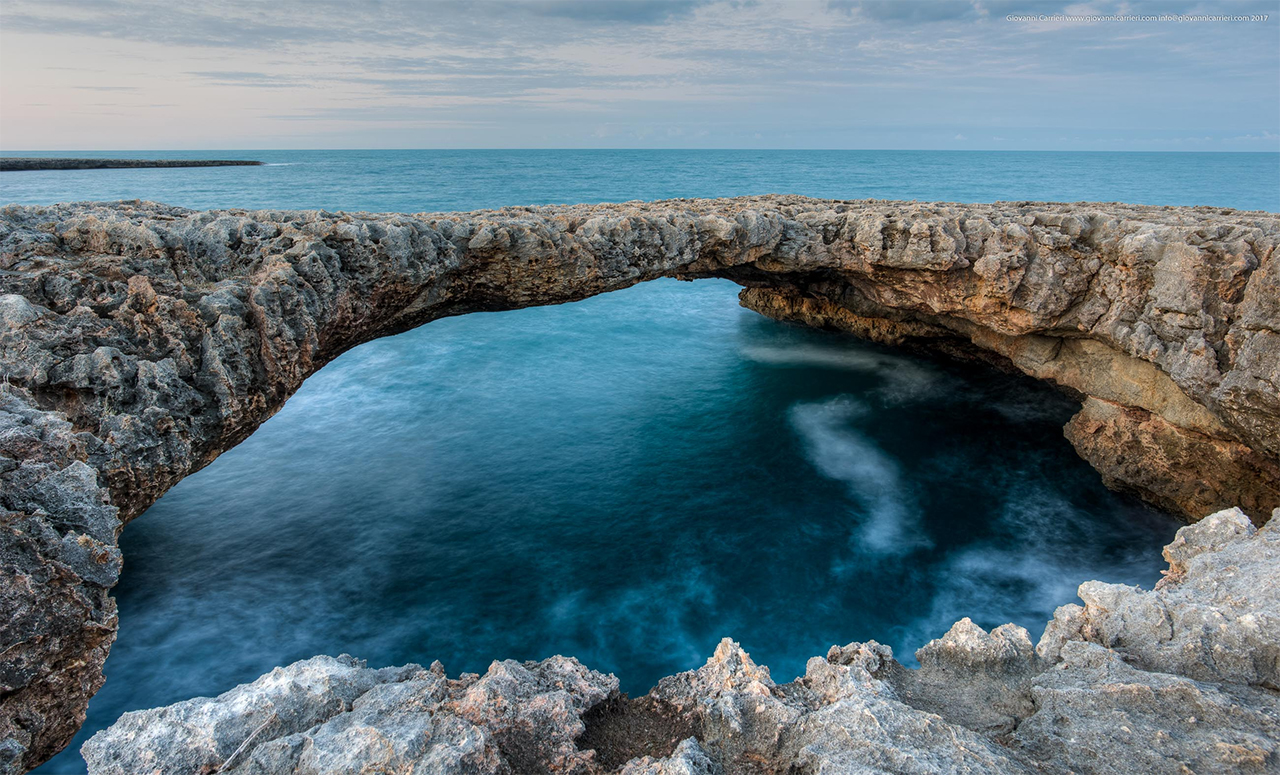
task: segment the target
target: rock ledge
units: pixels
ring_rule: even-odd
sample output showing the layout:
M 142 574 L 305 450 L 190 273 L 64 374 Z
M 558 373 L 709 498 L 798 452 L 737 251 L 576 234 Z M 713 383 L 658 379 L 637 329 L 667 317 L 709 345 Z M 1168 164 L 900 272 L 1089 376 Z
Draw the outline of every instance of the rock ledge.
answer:
M 779 685 L 734 642 L 725 639 L 702 668 L 663 679 L 647 696 L 633 700 L 617 694 L 618 681 L 559 655 L 539 662 L 494 662 L 486 674 L 447 678 L 440 664 L 374 670 L 349 657 L 316 657 L 279 669 L 224 694 L 128 714 L 82 747 L 92 775 L 231 773 L 281 775 L 366 772 L 674 775 L 760 773 L 1248 773 L 1280 770 L 1280 593 L 1271 574 L 1280 561 L 1280 519 L 1259 530 L 1235 508 L 1183 528 L 1165 553 L 1171 570 L 1155 591 L 1088 581 L 1079 589 L 1086 606 L 1063 605 L 1034 649 L 1025 629 L 1007 624 L 988 633 L 965 619 L 917 652 L 920 670 L 902 668 L 888 647 L 874 642 L 848 644 L 810 660 L 804 676 Z

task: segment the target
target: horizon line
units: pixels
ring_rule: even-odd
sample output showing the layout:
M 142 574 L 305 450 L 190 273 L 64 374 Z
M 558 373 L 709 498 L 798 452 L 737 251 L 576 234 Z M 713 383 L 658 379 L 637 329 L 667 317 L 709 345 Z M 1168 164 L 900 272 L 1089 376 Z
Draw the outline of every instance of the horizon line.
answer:
M 429 151 L 574 151 L 578 152 L 651 151 L 756 151 L 779 152 L 913 152 L 948 153 L 1148 153 L 1169 154 L 1190 153 L 1213 154 L 1280 154 L 1280 148 L 1273 150 L 1244 150 L 1121 149 L 1013 149 L 991 148 L 955 149 L 933 148 L 763 148 L 741 147 L 469 147 L 406 147 L 402 148 L 356 147 L 277 148 L 259 147 L 221 148 L 209 147 L 205 148 L 95 149 L 0 149 L 0 156 L 15 154 L 87 153 L 179 153 L 240 151 L 247 152 L 280 152 L 355 151 L 378 152 Z

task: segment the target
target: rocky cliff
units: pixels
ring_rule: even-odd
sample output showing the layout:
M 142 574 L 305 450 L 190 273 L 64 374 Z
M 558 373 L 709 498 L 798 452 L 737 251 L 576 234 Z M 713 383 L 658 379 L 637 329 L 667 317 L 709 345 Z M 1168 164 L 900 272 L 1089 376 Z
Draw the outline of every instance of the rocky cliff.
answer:
M 1155 591 L 1089 581 L 1079 589 L 1086 606 L 1062 606 L 1035 648 L 1023 628 L 1007 624 L 988 633 L 966 619 L 916 653 L 921 669 L 906 670 L 881 643 L 854 643 L 810 660 L 804 676 L 779 685 L 735 643 L 726 639 L 699 670 L 668 677 L 641 699 L 618 695 L 618 680 L 559 655 L 541 662 L 494 662 L 485 675 L 465 674 L 450 680 L 440 664 L 374 670 L 349 657 L 317 657 L 282 668 L 221 695 L 125 715 L 82 748 L 92 775 L 219 772 L 266 775 L 372 772 L 400 773 L 698 775 L 749 773 L 893 774 L 924 773 L 1247 773 L 1280 771 L 1280 590 L 1272 581 L 1280 556 L 1280 518 L 1258 531 L 1241 511 L 1228 509 L 1182 530 L 1165 552 L 1171 570 Z
M 0 602 L 0 764 L 21 771 L 63 748 L 80 723 L 116 631 L 115 608 L 109 592 L 120 572 L 117 532 L 175 483 L 249 435 L 315 371 L 350 347 L 449 315 L 571 301 L 659 277 L 725 277 L 744 285 L 743 303 L 771 316 L 838 328 L 883 341 L 986 359 L 1055 382 L 1081 397 L 1082 409 L 1065 432 L 1107 481 L 1190 518 L 1236 504 L 1260 524 L 1280 501 L 1280 350 L 1280 218 L 1268 213 L 1090 204 L 954 205 L 764 197 L 585 206 L 516 208 L 464 214 L 382 215 L 271 211 L 193 211 L 142 202 L 0 209 L 0 565 Z

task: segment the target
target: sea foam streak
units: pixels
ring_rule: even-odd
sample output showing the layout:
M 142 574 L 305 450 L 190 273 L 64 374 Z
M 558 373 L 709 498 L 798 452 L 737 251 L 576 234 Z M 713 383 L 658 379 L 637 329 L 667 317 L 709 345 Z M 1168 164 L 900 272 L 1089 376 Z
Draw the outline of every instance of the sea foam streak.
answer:
M 931 393 L 938 385 L 943 375 L 916 360 L 865 349 L 856 349 L 845 346 L 793 345 L 773 346 L 754 345 L 742 347 L 740 351 L 744 358 L 759 363 L 784 367 L 810 367 L 845 370 L 876 375 L 884 381 L 884 385 L 876 391 L 876 396 L 886 402 L 895 403 L 921 398 Z
M 852 427 L 853 421 L 867 411 L 864 405 L 845 395 L 824 402 L 796 404 L 791 410 L 791 423 L 804 442 L 808 459 L 825 476 L 846 483 L 850 492 L 863 506 L 867 517 L 858 530 L 859 545 L 865 551 L 882 555 L 900 555 L 929 545 L 929 540 L 920 530 L 918 510 L 903 486 L 898 465 L 869 439 Z

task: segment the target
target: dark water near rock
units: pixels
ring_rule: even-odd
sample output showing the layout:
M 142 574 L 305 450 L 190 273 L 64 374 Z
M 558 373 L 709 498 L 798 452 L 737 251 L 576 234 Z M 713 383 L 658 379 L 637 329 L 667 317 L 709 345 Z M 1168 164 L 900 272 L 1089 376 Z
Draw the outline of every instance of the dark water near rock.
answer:
M 841 336 L 778 324 L 739 308 L 730 283 L 661 281 L 570 305 L 449 319 L 353 350 L 317 375 L 256 435 L 171 491 L 123 534 L 126 570 L 117 591 L 122 629 L 80 740 L 128 711 L 222 691 L 276 666 L 319 653 L 351 652 L 377 665 L 442 660 L 450 672 L 482 671 L 493 658 L 535 659 L 562 652 L 620 676 L 625 690 L 642 693 L 660 676 L 700 665 L 721 636 L 732 636 L 785 681 L 831 644 L 874 638 L 892 644 L 902 658 L 966 614 L 987 627 L 1014 620 L 1038 634 L 1056 606 L 1073 600 L 1075 585 L 1089 578 L 1149 585 L 1159 577 L 1159 548 L 1178 526 L 1172 519 L 1106 490 L 1060 435 L 1073 403 L 1041 384 L 974 366 L 898 353 Z M 393 210 L 461 209 L 523 203 L 792 192 L 824 196 L 941 199 L 1096 199 L 1277 209 L 1276 154 L 1029 154 L 702 152 L 219 152 L 283 164 L 259 168 L 8 173 L 0 177 L 0 200 L 29 203 L 138 196 L 190 206 L 274 206 Z M 39 772 L 83 771 L 71 748 Z

